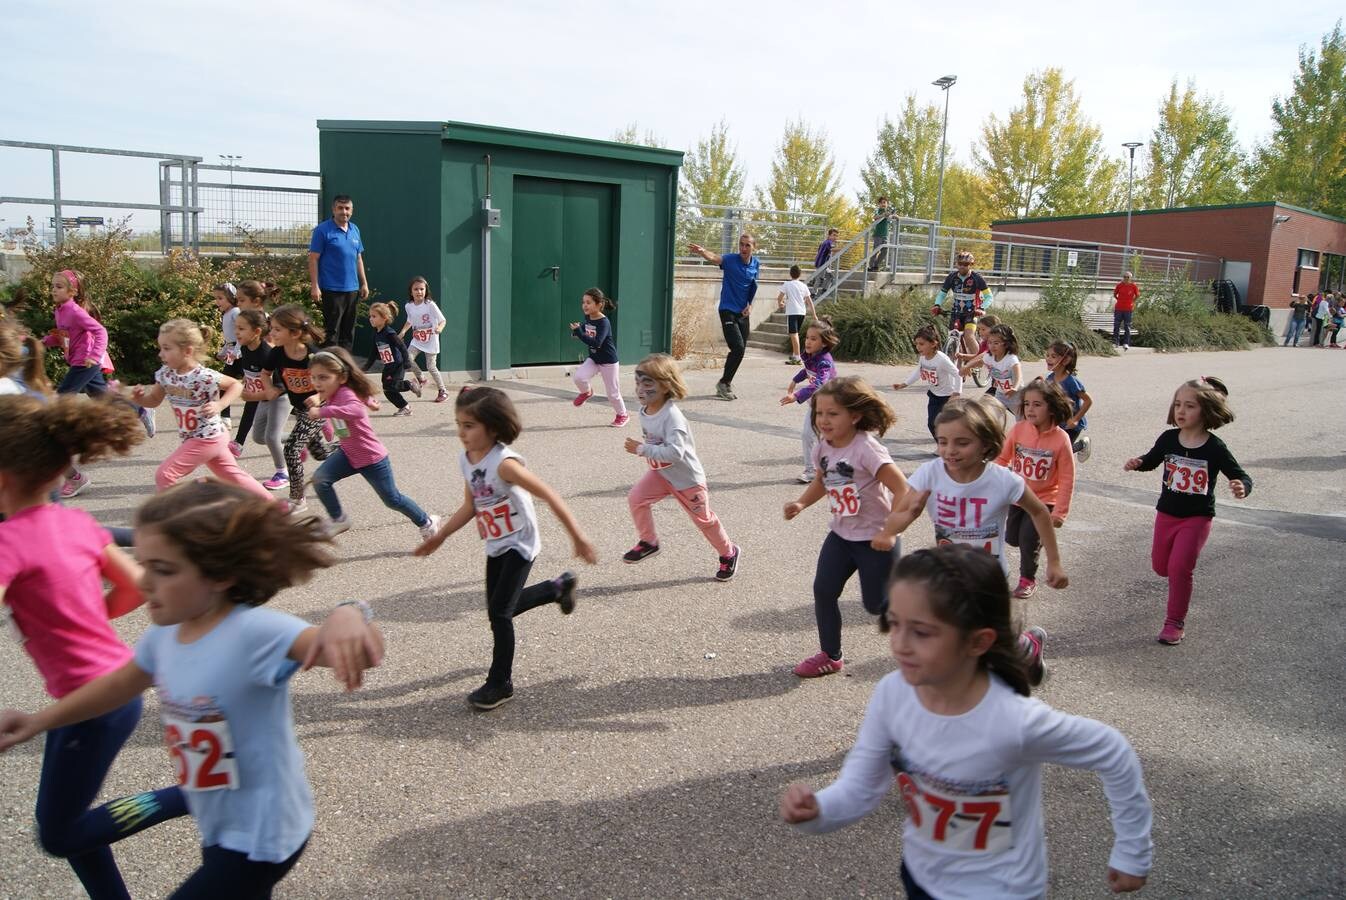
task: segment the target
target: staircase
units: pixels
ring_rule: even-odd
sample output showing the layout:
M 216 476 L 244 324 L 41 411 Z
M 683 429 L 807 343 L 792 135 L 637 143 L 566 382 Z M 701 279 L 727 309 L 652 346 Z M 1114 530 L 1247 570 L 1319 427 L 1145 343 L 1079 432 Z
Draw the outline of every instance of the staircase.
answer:
M 787 318 L 785 312 L 774 312 L 770 318 L 755 327 L 750 334 L 746 343 L 748 347 L 766 350 L 779 353 L 788 353 L 789 346 Z

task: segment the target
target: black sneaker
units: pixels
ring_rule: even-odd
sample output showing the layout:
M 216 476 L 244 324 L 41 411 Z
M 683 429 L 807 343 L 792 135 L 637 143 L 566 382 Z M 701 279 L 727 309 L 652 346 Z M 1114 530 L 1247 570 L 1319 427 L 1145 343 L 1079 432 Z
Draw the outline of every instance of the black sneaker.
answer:
M 557 601 L 563 614 L 570 615 L 575 610 L 575 603 L 574 592 L 578 582 L 577 576 L 573 572 L 565 571 L 559 578 L 560 594 Z
M 493 684 L 488 682 L 467 696 L 469 703 L 478 709 L 483 710 L 493 709 L 512 699 L 513 695 L 512 682 L 507 681 L 502 684 Z
M 641 540 L 630 550 L 623 555 L 623 561 L 627 563 L 637 563 L 654 555 L 659 552 L 659 546 L 656 544 L 651 544 Z
M 714 577 L 717 581 L 726 582 L 732 579 L 735 575 L 738 563 L 741 557 L 741 547 L 735 546 L 733 555 L 729 557 L 720 557 L 718 569 Z
M 1046 671 L 1044 656 L 1044 650 L 1047 633 L 1040 627 L 1035 626 L 1026 630 L 1021 637 L 1021 646 L 1023 647 L 1028 669 L 1028 679 L 1031 686 L 1036 687 L 1040 685 L 1044 679 Z

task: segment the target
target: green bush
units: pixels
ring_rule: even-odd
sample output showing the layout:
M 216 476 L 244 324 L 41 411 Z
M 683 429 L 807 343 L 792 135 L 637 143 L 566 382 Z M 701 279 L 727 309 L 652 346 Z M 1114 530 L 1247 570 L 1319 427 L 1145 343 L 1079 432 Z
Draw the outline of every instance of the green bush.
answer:
M 1134 317 L 1135 333 L 1132 340 L 1133 345 L 1150 347 L 1158 351 L 1245 350 L 1252 344 L 1275 346 L 1276 338 L 1268 329 L 1243 316 L 1209 312 L 1179 314 L 1159 308 L 1152 307 L 1147 309 L 1138 308 Z
M 1094 281 L 1093 276 L 1086 276 L 1079 272 L 1078 267 L 1068 267 L 1061 263 L 1061 255 L 1057 253 L 1050 280 L 1043 288 L 1036 308 L 1055 317 L 1063 319 L 1080 319 L 1083 315 L 1086 303 Z
M 1024 359 L 1042 359 L 1051 343 L 1061 340 L 1073 343 L 1080 355 L 1113 356 L 1117 351 L 1109 339 L 1087 327 L 1078 313 L 1065 315 L 1048 311 L 1036 306 L 1024 309 L 1004 309 L 996 308 L 991 311 L 1004 323 L 1012 327 L 1019 344 L 1019 356 Z

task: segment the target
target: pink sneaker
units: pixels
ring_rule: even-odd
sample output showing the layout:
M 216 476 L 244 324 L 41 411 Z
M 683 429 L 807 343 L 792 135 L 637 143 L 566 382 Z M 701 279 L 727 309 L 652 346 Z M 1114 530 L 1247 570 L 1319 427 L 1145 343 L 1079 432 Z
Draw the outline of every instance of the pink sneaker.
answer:
M 631 418 L 629 414 L 620 414 L 615 416 L 613 420 L 610 424 L 610 427 L 617 428 L 623 427 L 629 422 Z
M 265 488 L 270 491 L 278 491 L 284 489 L 288 489 L 289 481 L 287 473 L 283 471 L 278 471 L 262 483 Z
M 60 497 L 63 499 L 72 499 L 80 493 L 92 483 L 90 478 L 82 474 L 77 472 L 75 476 L 66 479 L 60 490 Z
M 445 389 L 440 389 L 434 401 L 436 403 L 441 403 L 445 402 L 448 398 L 448 393 Z
M 572 404 L 576 407 L 580 407 L 593 395 L 593 391 L 586 391 L 579 394 L 572 400 Z
M 1157 639 L 1159 643 L 1172 646 L 1178 644 L 1182 641 L 1184 634 L 1184 628 L 1166 622 Z
M 843 660 L 839 659 L 835 660 L 831 659 L 826 652 L 820 651 L 818 653 L 802 661 L 793 668 L 793 673 L 802 678 L 819 677 L 841 671 L 844 666 Z
M 242 445 L 236 441 L 229 441 L 228 448 L 231 454 L 236 458 L 242 457 L 243 449 Z
M 1011 595 L 1017 599 L 1026 599 L 1032 597 L 1036 590 L 1036 584 L 1035 580 L 1021 577 L 1017 586 Z

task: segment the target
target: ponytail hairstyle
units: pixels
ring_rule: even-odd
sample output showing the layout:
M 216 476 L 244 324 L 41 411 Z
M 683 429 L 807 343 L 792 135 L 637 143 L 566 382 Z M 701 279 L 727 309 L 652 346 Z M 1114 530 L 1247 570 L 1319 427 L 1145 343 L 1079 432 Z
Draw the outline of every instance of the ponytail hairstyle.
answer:
M 214 293 L 223 294 L 232 308 L 238 306 L 238 288 L 231 282 L 224 282 L 214 286 L 212 290 Z
M 983 446 L 983 461 L 994 460 L 999 454 L 1006 438 L 1005 421 L 1005 407 L 997 401 L 985 395 L 974 397 L 960 397 L 949 400 L 934 421 L 937 436 L 940 425 L 960 421 Z
M 980 317 L 977 321 L 977 325 L 985 326 L 989 330 L 1001 324 L 999 318 L 993 314 L 987 314 Z
M 45 348 L 39 339 L 31 334 L 23 334 L 22 341 L 24 360 L 21 375 L 22 382 L 27 389 L 45 395 L 51 394 L 54 389 L 46 373 L 44 364 Z
M 40 341 L 11 319 L 0 318 L 0 378 L 17 372 L 18 378 L 29 391 L 45 394 L 51 393 L 52 388 L 44 369 L 44 348 Z
M 384 319 L 389 325 L 395 320 L 398 312 L 398 305 L 394 301 L 378 302 L 369 305 L 369 315 L 378 315 Z
M 1019 344 L 1012 327 L 1007 324 L 998 324 L 991 329 L 991 335 L 1000 337 L 1004 343 L 1007 355 L 1012 354 L 1017 355 L 1019 351 Z
M 605 295 L 603 291 L 597 287 L 592 287 L 584 292 L 583 296 L 589 297 L 599 308 L 601 312 L 605 313 L 610 310 L 615 309 L 617 305 L 615 300 Z
M 1061 358 L 1064 369 L 1069 374 L 1076 374 L 1078 362 L 1078 352 L 1074 344 L 1068 341 L 1059 340 L 1052 343 L 1049 347 L 1049 351 Z
M 262 333 L 264 340 L 267 327 L 267 316 L 263 311 L 255 309 L 244 309 L 239 311 L 238 316 L 238 320 L 246 322 L 254 329 Z
M 344 376 L 344 384 L 351 389 L 362 402 L 368 402 L 374 395 L 373 386 L 346 349 L 339 346 L 332 346 L 321 349 L 309 357 L 309 368 L 321 368 L 334 374 L 340 379 Z
M 418 275 L 410 279 L 407 290 L 408 302 L 411 302 L 411 289 L 418 283 L 425 284 L 425 302 L 433 302 L 434 300 L 428 280 L 424 276 Z
M 325 337 L 324 330 L 312 324 L 306 311 L 300 306 L 296 304 L 286 304 L 273 311 L 271 319 L 273 325 L 279 324 L 283 330 L 294 332 L 301 332 L 305 343 L 311 346 L 321 345 Z
M 823 344 L 826 351 L 830 353 L 839 345 L 841 339 L 830 318 L 818 316 L 807 327 L 805 333 L 816 331 L 819 339 Z
M 1043 378 L 1039 377 L 1032 380 L 1028 385 L 1021 389 L 1020 394 L 1025 395 L 1029 392 L 1036 392 L 1041 395 L 1046 405 L 1050 419 L 1054 425 L 1061 426 L 1073 416 L 1073 405 L 1063 390 L 1055 382 L 1048 382 Z
M 1235 421 L 1235 416 L 1227 401 L 1228 395 L 1228 388 L 1222 380 L 1213 376 L 1203 376 L 1197 379 L 1190 380 L 1179 386 L 1178 391 L 1187 388 L 1194 392 L 1201 411 L 1203 427 L 1210 431 Z M 1170 403 L 1167 418 L 1167 424 L 1176 425 L 1174 414 L 1174 403 Z M 1177 390 L 1173 400 L 1176 402 Z
M 196 322 L 183 318 L 174 318 L 161 325 L 158 335 L 161 340 L 166 340 L 183 349 L 190 349 L 195 355 L 199 356 L 204 348 L 215 336 L 214 330 L 207 326 L 200 326 Z
M 133 406 L 113 396 L 86 398 L 79 395 L 61 395 L 46 403 L 25 395 L 0 396 L 0 469 L 35 487 L 47 484 L 64 472 L 76 455 L 84 462 L 94 462 L 112 455 L 125 455 L 147 437 Z
M 1012 625 L 1010 592 L 999 563 L 990 553 L 967 545 L 948 544 L 905 555 L 898 561 L 889 588 L 901 583 L 923 591 L 931 610 L 939 620 L 959 630 L 965 638 L 977 631 L 990 628 L 995 634 L 993 643 L 977 660 L 978 669 L 994 673 L 1019 695 L 1031 696 L 1026 659 L 1019 647 L 1018 629 Z M 880 621 L 880 630 L 885 633 L 892 627 L 886 610 Z
M 460 391 L 455 402 L 455 412 L 460 411 L 479 422 L 495 440 L 507 445 L 518 439 L 522 426 L 517 410 L 507 394 L 497 388 L 485 386 L 464 386 Z
M 896 417 L 892 410 L 870 385 L 858 376 L 844 376 L 828 381 L 817 390 L 810 399 L 810 420 L 816 419 L 816 399 L 821 396 L 829 396 L 836 403 L 849 412 L 860 416 L 856 426 L 857 431 L 871 432 L 881 437 L 887 430 L 896 424 Z
M 280 288 L 275 284 L 253 280 L 247 280 L 238 284 L 236 290 L 238 295 L 262 305 L 269 300 L 273 300 L 280 294 Z
M 316 517 L 294 518 L 277 504 L 234 485 L 211 480 L 183 482 L 147 500 L 135 514 L 135 529 L 153 529 L 178 548 L 210 580 L 229 582 L 225 597 L 235 604 L 262 605 L 282 589 L 306 581 L 315 570 L 333 565 L 333 558 L 324 527 Z

